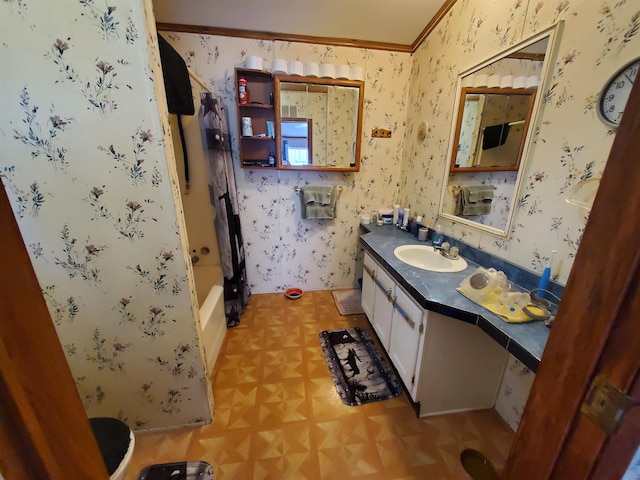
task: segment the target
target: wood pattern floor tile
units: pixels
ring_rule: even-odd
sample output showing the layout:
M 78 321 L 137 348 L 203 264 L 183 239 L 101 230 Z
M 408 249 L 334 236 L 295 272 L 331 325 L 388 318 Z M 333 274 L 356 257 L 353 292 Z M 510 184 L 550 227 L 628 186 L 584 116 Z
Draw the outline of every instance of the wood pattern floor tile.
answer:
M 364 315 L 340 316 L 329 291 L 308 292 L 294 302 L 279 294 L 253 295 L 238 327 L 229 330 L 211 377 L 215 404 L 213 423 L 206 426 L 137 434 L 135 451 L 125 480 L 135 480 L 139 471 L 146 465 L 173 461 L 204 460 L 214 467 L 216 480 L 237 479 L 257 480 L 272 479 L 313 480 L 470 479 L 458 462 L 464 448 L 474 448 L 484 453 L 498 469 L 503 466 L 514 435 L 493 409 L 417 419 L 405 393 L 394 399 L 353 407 L 344 405 L 335 390 L 317 336 L 321 330 L 357 327 L 372 331 Z

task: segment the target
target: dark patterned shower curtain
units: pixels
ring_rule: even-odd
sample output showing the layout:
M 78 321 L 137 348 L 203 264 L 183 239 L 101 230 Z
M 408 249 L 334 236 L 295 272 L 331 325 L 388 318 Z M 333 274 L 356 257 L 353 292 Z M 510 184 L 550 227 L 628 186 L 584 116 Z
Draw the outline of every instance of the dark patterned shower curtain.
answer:
M 234 172 L 233 167 L 227 113 L 219 97 L 204 92 L 201 96 L 201 106 L 199 112 L 199 117 L 205 151 L 209 166 L 209 189 L 211 202 L 216 212 L 215 224 L 224 276 L 224 295 L 227 326 L 232 327 L 238 325 L 240 315 L 244 310 L 250 295 L 250 291 L 246 277 L 245 257 L 241 230 Z

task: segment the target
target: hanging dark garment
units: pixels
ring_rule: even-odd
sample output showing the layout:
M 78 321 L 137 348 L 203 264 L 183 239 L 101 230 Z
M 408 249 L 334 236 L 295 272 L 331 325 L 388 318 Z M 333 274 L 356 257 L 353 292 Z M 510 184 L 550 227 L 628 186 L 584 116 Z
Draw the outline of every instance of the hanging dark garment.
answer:
M 505 123 L 487 127 L 484 130 L 484 134 L 483 138 L 482 149 L 485 150 L 495 148 L 502 145 L 506 142 L 510 128 L 510 123 Z
M 195 110 L 191 86 L 188 69 L 186 63 L 180 55 L 162 36 L 158 35 L 159 48 L 165 88 L 169 113 L 176 114 L 177 116 L 179 130 L 183 155 L 185 176 L 186 189 L 185 193 L 188 193 L 190 180 L 189 173 L 189 166 L 186 145 L 182 125 L 181 115 L 195 115 Z
M 224 288 L 225 308 L 228 328 L 239 324 L 239 316 L 244 310 L 250 295 L 250 290 L 247 282 L 244 250 L 240 224 L 239 213 L 231 151 L 231 145 L 226 110 L 222 106 L 220 99 L 210 94 L 201 94 L 201 106 L 199 112 L 199 117 L 202 135 L 209 166 L 209 188 L 211 202 L 216 212 L 215 224 L 224 278 Z

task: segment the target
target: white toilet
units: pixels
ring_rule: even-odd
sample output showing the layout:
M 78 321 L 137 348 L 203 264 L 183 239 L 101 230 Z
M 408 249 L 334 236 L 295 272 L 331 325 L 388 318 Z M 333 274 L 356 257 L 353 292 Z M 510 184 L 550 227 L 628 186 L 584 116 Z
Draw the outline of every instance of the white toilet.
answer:
M 92 430 L 97 442 L 111 480 L 123 480 L 127 468 L 131 460 L 135 444 L 135 438 L 133 432 L 125 423 L 115 418 L 103 417 L 89 418 Z

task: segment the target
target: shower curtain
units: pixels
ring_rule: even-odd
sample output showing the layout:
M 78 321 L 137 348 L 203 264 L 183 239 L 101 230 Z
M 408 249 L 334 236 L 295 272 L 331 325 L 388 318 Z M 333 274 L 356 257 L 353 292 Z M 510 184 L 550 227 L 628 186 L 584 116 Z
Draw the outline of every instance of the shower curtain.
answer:
M 205 92 L 201 97 L 201 106 L 199 110 L 199 118 L 205 152 L 209 166 L 209 190 L 211 202 L 216 212 L 215 224 L 224 276 L 224 299 L 228 327 L 233 327 L 239 324 L 239 318 L 247 303 L 250 293 L 247 282 L 244 250 L 240 224 L 234 172 L 233 167 L 227 113 L 221 102 L 221 98 Z

